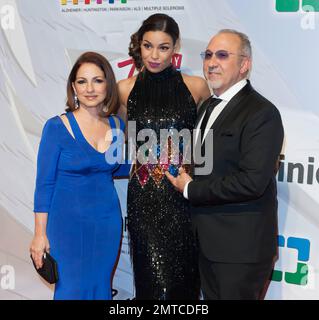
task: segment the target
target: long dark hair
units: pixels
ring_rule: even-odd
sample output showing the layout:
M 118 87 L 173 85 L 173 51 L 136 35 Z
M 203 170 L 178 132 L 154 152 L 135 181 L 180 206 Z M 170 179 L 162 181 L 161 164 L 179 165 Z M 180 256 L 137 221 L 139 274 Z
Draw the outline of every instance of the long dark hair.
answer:
M 94 64 L 102 70 L 106 79 L 107 85 L 107 92 L 105 100 L 103 101 L 103 105 L 99 111 L 99 115 L 102 117 L 107 117 L 111 114 L 115 114 L 119 108 L 120 105 L 115 76 L 112 68 L 110 64 L 107 59 L 103 56 L 95 52 L 86 52 L 81 55 L 77 60 L 71 70 L 67 83 L 67 93 L 66 112 L 73 111 L 77 108 L 74 99 L 74 91 L 72 85 L 76 78 L 77 73 L 82 64 L 89 63 Z M 105 108 L 107 111 L 102 110 Z
M 161 31 L 166 33 L 171 36 L 174 46 L 179 38 L 180 34 L 178 25 L 175 20 L 171 17 L 165 14 L 153 14 L 143 21 L 141 26 L 136 33 L 131 35 L 131 41 L 129 47 L 129 54 L 133 59 L 136 67 L 139 71 L 143 65 L 141 54 L 141 47 L 140 49 L 141 42 L 145 33 L 151 31 Z

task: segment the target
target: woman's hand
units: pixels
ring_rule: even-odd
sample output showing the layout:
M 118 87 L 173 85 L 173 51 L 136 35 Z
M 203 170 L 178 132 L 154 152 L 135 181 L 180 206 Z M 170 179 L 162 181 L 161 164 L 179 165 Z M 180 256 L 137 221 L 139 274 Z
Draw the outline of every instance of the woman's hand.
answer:
M 35 235 L 30 246 L 30 252 L 35 263 L 37 269 L 41 268 L 43 264 L 43 256 L 45 251 L 49 253 L 50 247 L 49 242 L 47 236 L 45 235 Z

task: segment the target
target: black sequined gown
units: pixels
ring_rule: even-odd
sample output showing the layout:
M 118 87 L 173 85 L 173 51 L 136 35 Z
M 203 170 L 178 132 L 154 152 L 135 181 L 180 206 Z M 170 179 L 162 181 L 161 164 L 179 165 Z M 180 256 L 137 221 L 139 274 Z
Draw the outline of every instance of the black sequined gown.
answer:
M 172 173 L 177 171 L 181 164 L 161 163 L 159 159 L 158 164 L 138 164 L 134 167 L 128 188 L 128 226 L 136 292 L 136 299 L 170 300 L 175 299 L 198 299 L 200 286 L 197 259 L 197 249 L 191 226 L 189 207 L 188 201 L 184 199 L 182 194 L 175 190 L 164 175 L 164 171 L 168 170 Z M 154 130 L 159 141 L 160 129 L 168 129 L 173 128 L 179 131 L 185 128 L 190 130 L 194 128 L 196 116 L 196 104 L 185 84 L 180 73 L 171 66 L 161 72 L 155 74 L 145 70 L 139 74 L 128 100 L 127 108 L 129 121 L 136 121 L 137 134 L 141 129 L 149 128 Z M 189 171 L 191 166 L 182 165 Z M 137 147 L 144 143 L 137 142 Z

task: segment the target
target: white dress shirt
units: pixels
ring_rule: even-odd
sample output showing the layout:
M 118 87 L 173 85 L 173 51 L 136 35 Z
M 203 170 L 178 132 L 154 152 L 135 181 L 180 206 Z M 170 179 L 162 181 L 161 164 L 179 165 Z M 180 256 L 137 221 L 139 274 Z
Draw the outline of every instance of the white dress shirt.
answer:
M 247 80 L 243 79 L 235 84 L 218 97 L 215 95 L 212 97 L 218 98 L 222 100 L 213 110 L 210 116 L 205 129 L 203 138 L 205 138 L 208 132 L 208 131 L 212 126 L 215 121 L 226 106 L 231 99 L 247 84 Z M 189 182 L 185 185 L 183 192 L 183 196 L 187 199 L 188 199 L 188 186 Z M 205 111 L 202 116 L 197 125 L 196 129 L 199 129 L 200 127 L 205 114 Z M 201 130 L 196 130 L 196 135 L 195 139 L 196 143 L 198 138 L 199 132 Z

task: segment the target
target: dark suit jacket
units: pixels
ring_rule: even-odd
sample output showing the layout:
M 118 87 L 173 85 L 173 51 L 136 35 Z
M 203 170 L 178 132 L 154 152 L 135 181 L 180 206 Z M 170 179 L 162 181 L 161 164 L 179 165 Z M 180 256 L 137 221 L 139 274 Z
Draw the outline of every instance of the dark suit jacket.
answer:
M 274 105 L 254 90 L 249 83 L 231 99 L 212 126 L 214 139 L 213 152 L 213 169 L 210 175 L 202 176 L 194 176 L 194 180 L 188 185 L 188 196 L 192 207 L 193 225 L 198 237 L 202 253 L 210 260 L 219 262 L 242 263 L 259 262 L 275 257 L 277 250 L 277 193 L 275 177 L 275 168 L 282 146 L 284 133 L 280 113 Z M 205 102 L 199 112 L 199 119 L 206 109 L 208 103 Z

